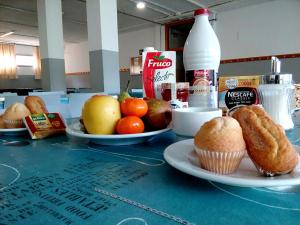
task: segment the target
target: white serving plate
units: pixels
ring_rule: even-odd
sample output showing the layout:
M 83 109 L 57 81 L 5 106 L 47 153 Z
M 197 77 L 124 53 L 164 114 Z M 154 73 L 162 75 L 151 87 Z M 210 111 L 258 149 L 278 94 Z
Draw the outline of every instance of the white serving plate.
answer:
M 239 167 L 236 172 L 226 175 L 220 175 L 206 170 L 201 168 L 195 154 L 194 149 L 193 139 L 189 139 L 183 141 L 177 142 L 167 147 L 164 152 L 164 157 L 167 162 L 173 167 L 183 172 L 193 176 L 212 181 L 234 186 L 249 187 L 264 187 L 287 186 L 296 185 L 300 184 L 300 171 L 299 164 L 293 172 L 288 174 L 279 176 L 271 177 L 267 177 L 260 175 L 249 157 L 247 156 L 243 158 Z
M 28 132 L 27 129 L 28 128 L 10 128 L 8 129 L 0 129 L 0 135 L 9 135 L 14 136 L 21 135 Z
M 105 135 L 87 134 L 82 131 L 80 122 L 75 122 L 73 123 L 68 125 L 66 131 L 66 133 L 70 135 L 70 136 L 87 139 L 95 143 L 105 145 L 128 145 L 140 143 L 144 142 L 148 140 L 154 136 L 165 132 L 169 130 L 170 130 L 170 128 L 166 128 L 161 130 L 154 131 L 141 133 L 137 134 L 128 134 L 120 135 L 122 134 Z

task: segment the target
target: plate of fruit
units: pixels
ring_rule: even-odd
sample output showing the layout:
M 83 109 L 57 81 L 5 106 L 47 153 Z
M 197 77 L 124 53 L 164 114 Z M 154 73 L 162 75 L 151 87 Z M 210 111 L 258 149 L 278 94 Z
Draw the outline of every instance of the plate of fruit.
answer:
M 82 115 L 79 121 L 76 121 L 68 125 L 66 130 L 67 134 L 74 137 L 87 139 L 98 144 L 109 145 L 126 145 L 135 144 L 147 141 L 154 136 L 170 130 L 169 125 L 171 121 L 171 107 L 167 101 L 156 99 L 146 99 L 127 97 L 124 99 L 116 99 L 111 96 L 105 95 L 95 95 L 87 100 L 84 104 L 82 110 Z

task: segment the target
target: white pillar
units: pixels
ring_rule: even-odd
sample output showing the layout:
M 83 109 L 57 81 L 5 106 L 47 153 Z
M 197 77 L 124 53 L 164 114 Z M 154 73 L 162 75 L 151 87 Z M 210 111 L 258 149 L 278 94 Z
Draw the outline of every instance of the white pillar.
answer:
M 117 0 L 86 0 L 87 8 L 88 39 L 89 45 L 91 88 L 95 91 L 103 91 L 108 94 L 116 94 L 120 92 L 120 84 L 119 61 L 118 33 L 117 20 Z
M 46 91 L 53 91 L 66 90 L 65 68 L 64 57 L 64 45 L 63 34 L 62 13 L 61 0 L 37 0 L 38 17 L 38 21 L 40 41 L 40 48 L 42 68 L 42 88 Z
M 164 26 L 156 24 L 153 29 L 154 29 L 154 46 L 156 50 L 163 51 L 165 50 L 164 45 L 165 47 L 165 31 Z

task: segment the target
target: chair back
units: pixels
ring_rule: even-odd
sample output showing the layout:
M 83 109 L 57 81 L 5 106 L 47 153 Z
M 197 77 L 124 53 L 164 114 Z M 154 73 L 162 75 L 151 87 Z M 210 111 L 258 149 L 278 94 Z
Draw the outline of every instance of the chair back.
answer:
M 100 95 L 105 93 L 70 93 L 69 96 L 69 103 L 70 113 L 72 118 L 80 117 L 81 115 L 82 108 L 86 100 L 90 98 L 91 96 L 96 95 Z
M 2 92 L 4 93 L 0 93 L 0 96 L 17 96 L 17 93 L 15 92 Z
M 24 104 L 24 100 L 25 96 L 16 96 L 18 95 L 14 96 L 13 95 L 11 96 L 4 96 L 4 109 L 8 108 L 8 107 L 14 103 L 18 102 Z

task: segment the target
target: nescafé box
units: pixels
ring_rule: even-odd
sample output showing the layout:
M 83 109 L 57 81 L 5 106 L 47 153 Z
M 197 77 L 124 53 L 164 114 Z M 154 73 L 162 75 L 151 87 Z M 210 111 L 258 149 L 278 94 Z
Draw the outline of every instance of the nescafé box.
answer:
M 226 115 L 228 111 L 233 109 L 238 106 L 242 105 L 246 105 L 259 104 L 259 97 L 257 89 L 259 85 L 260 77 L 259 75 L 243 76 L 225 76 L 223 75 L 218 77 L 218 88 L 219 106 L 222 110 L 224 115 Z

